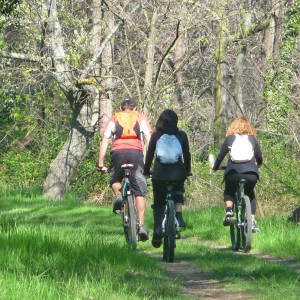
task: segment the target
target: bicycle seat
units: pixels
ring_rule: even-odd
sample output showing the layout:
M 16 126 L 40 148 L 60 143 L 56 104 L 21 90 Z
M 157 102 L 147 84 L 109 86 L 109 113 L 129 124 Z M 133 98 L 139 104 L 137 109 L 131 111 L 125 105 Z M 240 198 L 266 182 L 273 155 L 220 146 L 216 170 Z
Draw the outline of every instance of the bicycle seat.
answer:
M 241 179 L 239 182 L 244 184 L 248 182 L 247 181 L 246 179 Z

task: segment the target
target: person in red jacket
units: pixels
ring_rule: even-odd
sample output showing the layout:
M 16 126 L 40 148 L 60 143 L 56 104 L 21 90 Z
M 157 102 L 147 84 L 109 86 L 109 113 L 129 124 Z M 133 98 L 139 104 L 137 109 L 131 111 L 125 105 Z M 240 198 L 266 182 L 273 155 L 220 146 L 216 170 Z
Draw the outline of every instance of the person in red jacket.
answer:
M 108 145 L 112 137 L 113 143 L 110 155 L 111 161 L 111 166 L 110 183 L 116 198 L 113 207 L 113 212 L 117 213 L 121 212 L 122 201 L 121 190 L 121 184 L 124 174 L 121 165 L 128 163 L 133 165 L 130 180 L 131 185 L 136 201 L 136 207 L 138 215 L 139 225 L 139 237 L 142 242 L 148 240 L 148 231 L 145 226 L 145 210 L 146 206 L 145 197 L 147 190 L 147 184 L 146 179 L 143 174 L 144 165 L 143 146 L 143 138 L 147 146 L 149 141 L 152 129 L 145 115 L 137 111 L 137 105 L 134 99 L 128 98 L 121 103 L 121 111 L 116 113 L 111 116 L 104 126 L 102 130 L 103 137 L 99 149 L 99 156 L 97 169 L 102 172 L 107 172 L 108 168 L 104 164 L 105 157 Z

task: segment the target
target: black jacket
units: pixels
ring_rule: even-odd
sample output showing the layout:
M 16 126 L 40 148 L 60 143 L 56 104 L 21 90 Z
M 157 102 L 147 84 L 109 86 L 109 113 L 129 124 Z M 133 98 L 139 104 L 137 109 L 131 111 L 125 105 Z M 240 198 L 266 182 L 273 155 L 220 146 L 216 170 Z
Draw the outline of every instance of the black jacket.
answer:
M 254 151 L 254 156 L 251 161 L 243 163 L 235 163 L 231 161 L 230 156 L 228 159 L 227 166 L 224 175 L 225 178 L 227 174 L 235 173 L 252 173 L 256 174 L 259 179 L 259 171 L 257 166 L 262 164 L 263 160 L 262 154 L 258 143 L 255 137 L 250 135 L 249 140 L 253 147 Z M 226 137 L 214 164 L 212 169 L 216 171 L 218 169 L 233 143 L 235 139 L 235 135 L 231 135 Z
M 171 181 L 180 181 L 186 179 L 187 174 L 191 172 L 191 156 L 189 146 L 188 138 L 185 132 L 179 130 L 175 135 L 178 139 L 182 147 L 183 155 L 183 162 L 181 158 L 177 163 L 173 164 L 163 164 L 157 159 L 155 159 L 154 164 L 152 175 L 152 179 L 156 180 Z M 163 134 L 163 133 L 159 131 L 154 131 L 151 136 L 146 155 L 144 170 L 144 175 L 149 175 L 151 166 L 155 155 L 156 144 L 159 139 Z

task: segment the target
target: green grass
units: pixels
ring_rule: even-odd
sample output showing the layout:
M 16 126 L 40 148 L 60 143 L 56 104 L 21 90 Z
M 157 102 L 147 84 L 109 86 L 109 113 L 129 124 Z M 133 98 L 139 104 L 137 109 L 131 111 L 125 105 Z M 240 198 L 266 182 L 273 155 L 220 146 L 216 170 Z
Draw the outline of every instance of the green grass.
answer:
M 166 280 L 166 274 L 162 262 L 148 255 L 149 252 L 162 254 L 162 249 L 154 249 L 149 242 L 138 244 L 137 251 L 129 250 L 124 241 L 120 215 L 113 215 L 111 207 L 80 203 L 75 197 L 70 195 L 62 202 L 47 201 L 40 196 L 40 191 L 13 191 L 0 195 L 0 299 L 188 299 L 180 291 L 180 279 L 173 282 Z M 186 260 L 198 266 L 200 271 L 204 272 L 220 282 L 226 289 L 235 293 L 243 293 L 253 299 L 298 299 L 300 294 L 299 275 L 294 270 L 272 262 L 266 262 L 250 254 L 237 254 L 230 250 L 229 230 L 221 225 L 224 210 L 223 206 L 198 210 L 184 210 L 184 216 L 188 224 L 187 229 L 182 232 L 182 239 L 177 241 L 176 260 Z M 258 218 L 261 232 L 253 237 L 253 253 L 266 253 L 283 257 L 292 257 L 300 262 L 299 244 L 300 238 L 299 228 L 279 217 Z M 149 229 L 153 227 L 152 212 L 149 204 L 146 218 Z M 214 249 L 208 246 L 209 241 L 221 245 L 221 249 Z
M 179 293 L 178 284 L 164 280 L 165 273 L 160 263 L 143 252 L 148 245 L 138 247 L 140 251 L 132 251 L 127 248 L 123 238 L 120 216 L 113 215 L 110 207 L 102 207 L 94 205 L 84 205 L 71 199 L 61 202 L 53 202 L 45 200 L 41 197 L 24 197 L 15 192 L 1 197 L 0 234 L 0 280 L 1 284 L 0 299 L 163 299 L 177 299 Z
M 274 217 L 258 218 L 260 233 L 253 235 L 253 248 L 250 252 L 254 255 L 233 252 L 230 248 L 230 239 L 228 227 L 223 227 L 221 222 L 224 212 L 223 206 L 207 209 L 199 211 L 186 211 L 185 218 L 189 226 L 184 232 L 184 236 L 188 239 L 186 242 L 182 241 L 184 246 L 177 245 L 179 249 L 184 249 L 184 251 L 177 252 L 177 258 L 190 261 L 198 265 L 201 270 L 205 272 L 211 272 L 215 278 L 223 279 L 225 288 L 237 292 L 242 292 L 252 296 L 252 299 L 299 299 L 300 291 L 300 276 L 292 268 L 286 267 L 279 263 L 269 262 L 263 260 L 255 256 L 255 254 L 267 254 L 276 256 L 280 258 L 292 259 L 300 263 L 300 229 L 297 225 L 287 222 L 285 218 L 276 216 Z M 218 249 L 214 249 L 207 246 L 208 242 L 220 245 Z

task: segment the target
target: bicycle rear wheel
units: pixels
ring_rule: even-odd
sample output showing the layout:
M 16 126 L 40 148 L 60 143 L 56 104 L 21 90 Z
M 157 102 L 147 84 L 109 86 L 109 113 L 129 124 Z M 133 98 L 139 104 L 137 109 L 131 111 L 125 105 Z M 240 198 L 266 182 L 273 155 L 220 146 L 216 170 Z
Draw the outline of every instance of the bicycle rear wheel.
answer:
M 131 248 L 135 249 L 137 244 L 137 231 L 136 212 L 134 204 L 134 199 L 132 195 L 129 195 L 125 200 L 124 206 L 123 217 L 124 234 L 127 242 Z
M 230 225 L 230 233 L 232 248 L 234 251 L 238 251 L 240 247 L 241 241 L 241 232 L 239 227 L 238 226 L 238 207 L 239 206 L 235 205 L 235 215 L 234 220 Z
M 165 233 L 164 233 L 163 254 L 163 260 L 169 262 L 174 262 L 175 242 L 176 231 L 175 224 L 175 212 L 174 201 L 172 200 L 168 200 L 167 203 L 166 227 Z
M 242 224 L 241 229 L 242 240 L 242 244 L 244 252 L 248 252 L 251 250 L 252 244 L 252 220 L 251 205 L 250 200 L 248 196 L 244 196 L 244 201 L 242 206 L 241 217 Z

